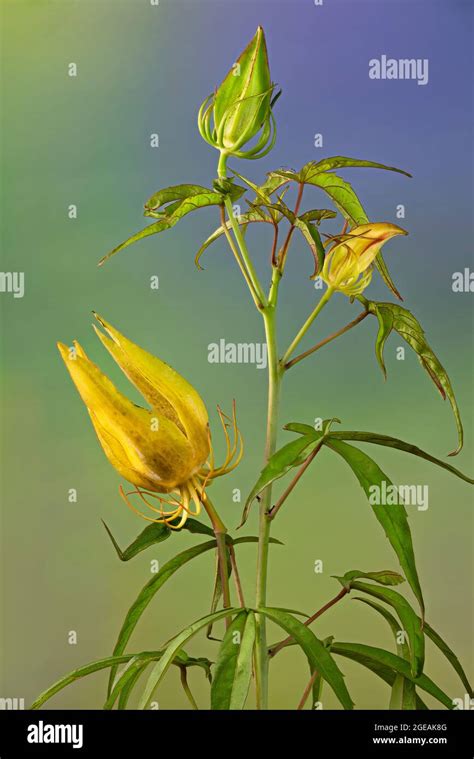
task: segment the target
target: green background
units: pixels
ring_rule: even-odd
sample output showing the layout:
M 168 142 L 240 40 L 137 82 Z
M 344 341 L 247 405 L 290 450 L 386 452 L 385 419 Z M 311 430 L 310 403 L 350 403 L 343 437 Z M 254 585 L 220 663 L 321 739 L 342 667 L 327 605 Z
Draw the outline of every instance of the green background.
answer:
M 208 343 L 263 341 L 262 326 L 228 251 L 221 242 L 207 252 L 202 273 L 192 263 L 198 246 L 218 223 L 215 209 L 191 216 L 173 230 L 129 249 L 100 270 L 95 265 L 103 254 L 142 225 L 142 204 L 155 189 L 180 182 L 209 183 L 215 174 L 216 154 L 202 142 L 195 126 L 196 110 L 261 22 L 267 30 L 273 76 L 285 89 L 278 106 L 279 138 L 275 151 L 262 162 L 234 167 L 257 179 L 267 170 L 339 153 L 400 165 L 416 174 L 412 181 L 397 175 L 355 170 L 350 176 L 372 218 L 395 221 L 395 205 L 406 203 L 408 237 L 387 245 L 387 259 L 397 283 L 451 376 L 464 418 L 467 445 L 454 464 L 472 472 L 472 295 L 451 293 L 451 274 L 469 265 L 473 237 L 469 219 L 472 196 L 471 174 L 463 153 L 469 137 L 469 75 L 461 41 L 469 31 L 464 3 L 368 3 L 328 2 L 323 11 L 305 2 L 202 3 L 94 2 L 37 0 L 3 3 L 2 270 L 26 272 L 25 298 L 2 294 L 2 602 L 3 672 L 0 696 L 23 697 L 27 703 L 64 672 L 110 653 L 123 617 L 139 589 L 150 577 L 150 560 L 164 561 L 197 540 L 181 533 L 124 565 L 119 562 L 99 520 L 104 518 L 124 547 L 144 526 L 118 498 L 119 478 L 100 450 L 87 415 L 57 353 L 55 342 L 77 339 L 125 393 L 137 398 L 90 330 L 92 309 L 182 373 L 201 393 L 210 412 L 218 458 L 224 453 L 215 406 L 229 410 L 234 397 L 247 453 L 239 469 L 213 486 L 212 496 L 229 528 L 238 523 L 242 506 L 231 501 L 234 487 L 248 493 L 262 464 L 266 394 L 265 372 L 248 365 L 214 365 L 207 362 Z M 405 361 L 395 360 L 399 337 L 390 338 L 386 352 L 389 379 L 385 383 L 374 358 L 375 320 L 370 318 L 354 331 L 289 373 L 283 395 L 281 423 L 338 416 L 348 429 L 366 429 L 400 436 L 442 457 L 456 445 L 453 418 L 408 347 Z M 286 543 L 271 552 L 269 603 L 312 613 L 339 591 L 331 576 L 352 569 L 398 569 L 396 560 L 354 477 L 339 458 L 324 451 L 274 524 L 274 535 Z M 425 513 L 408 506 L 428 618 L 472 672 L 472 497 L 467 484 L 404 454 L 371 448 L 370 452 L 395 483 L 429 484 L 430 508 Z M 160 592 L 134 634 L 129 650 L 152 649 L 209 609 L 214 557 L 206 554 L 182 570 Z M 309 253 L 295 237 L 281 298 L 280 346 L 287 344 L 315 302 Z M 393 647 L 388 627 L 372 610 L 347 598 L 323 617 L 314 628 L 318 635 Z M 410 82 L 369 85 L 366 60 L 386 51 L 406 56 L 408 47 L 416 57 L 430 56 L 432 82 L 425 88 Z M 279 655 L 271 667 L 271 706 L 294 709 L 308 679 L 304 657 L 294 648 Z M 351 662 L 340 661 L 358 708 L 386 708 L 390 694 L 383 683 Z M 47 705 L 60 708 L 101 708 L 106 677 L 101 673 L 67 689 Z M 355 316 L 359 309 L 337 295 L 320 319 L 307 347 Z M 463 689 L 447 663 L 429 646 L 426 671 L 453 697 L 464 697 Z M 156 696 L 162 709 L 188 708 L 173 669 Z M 253 601 L 255 547 L 243 545 L 238 553 L 248 601 Z M 269 239 L 260 229 L 253 238 L 258 271 L 265 272 Z M 207 683 L 199 669 L 189 676 L 198 703 L 207 707 Z M 215 656 L 215 645 L 198 638 L 188 648 L 189 653 Z M 327 206 L 327 200 L 314 189 L 304 207 Z M 390 300 L 376 276 L 368 296 Z M 324 150 L 313 148 L 314 132 L 324 132 Z M 149 148 L 149 134 L 159 132 L 160 149 Z M 78 220 L 67 219 L 68 205 L 78 204 Z M 324 708 L 338 705 L 329 690 L 324 693 Z M 66 75 L 69 62 L 78 63 L 77 79 Z M 153 274 L 161 279 L 158 293 L 148 286 Z M 78 645 L 68 645 L 68 631 L 77 630 Z M 68 503 L 68 489 L 78 490 L 78 503 Z M 313 572 L 317 559 L 324 561 L 323 574 Z M 257 531 L 255 512 L 246 533 Z M 435 45 L 442 27 L 446 45 Z

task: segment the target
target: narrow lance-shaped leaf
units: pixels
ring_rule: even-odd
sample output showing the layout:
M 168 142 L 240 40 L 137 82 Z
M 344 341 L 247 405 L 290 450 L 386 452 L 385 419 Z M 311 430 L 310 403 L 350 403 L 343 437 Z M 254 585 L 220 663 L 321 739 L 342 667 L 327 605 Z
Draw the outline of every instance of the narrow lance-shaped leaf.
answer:
M 435 630 L 425 621 L 424 626 L 424 633 L 439 649 L 450 663 L 458 675 L 461 681 L 469 694 L 470 698 L 474 698 L 474 691 L 462 666 L 454 652 Z
M 38 709 L 47 701 L 67 686 L 82 678 L 99 671 L 112 667 L 117 667 L 122 664 L 126 664 L 137 657 L 141 657 L 143 666 L 145 666 L 151 661 L 155 661 L 161 658 L 162 651 L 145 652 L 138 653 L 131 653 L 118 656 L 113 656 L 92 662 L 72 671 L 52 685 L 45 691 L 33 702 L 29 708 L 33 710 Z M 207 660 L 190 658 L 183 650 L 177 653 L 174 662 L 179 666 L 193 666 L 195 665 L 209 669 L 211 663 Z
M 161 657 L 154 657 L 150 658 L 147 654 L 138 654 L 130 660 L 119 675 L 114 682 L 112 690 L 104 705 L 104 710 L 112 710 L 117 699 L 128 700 L 131 690 L 136 683 L 137 679 L 152 661 L 159 661 Z M 198 659 L 188 656 L 184 650 L 178 650 L 174 657 L 172 663 L 182 668 L 186 668 L 197 666 L 204 669 L 206 675 L 210 680 L 210 668 L 211 664 L 208 659 L 200 658 Z
M 397 304 L 375 302 L 371 300 L 368 304 L 368 310 L 377 316 L 379 323 L 379 329 L 376 341 L 376 355 L 383 372 L 386 377 L 386 369 L 383 354 L 386 341 L 393 329 L 404 339 L 416 353 L 421 364 L 436 386 L 443 399 L 448 398 L 454 414 L 458 436 L 458 447 L 449 456 L 456 455 L 463 447 L 463 429 L 459 410 L 448 374 L 427 342 L 425 334 L 421 325 L 411 312 Z
M 171 531 L 167 525 L 157 523 L 147 526 L 140 534 L 126 549 L 122 551 L 106 523 L 102 520 L 105 528 L 112 542 L 120 560 L 124 562 L 128 561 L 142 551 L 155 544 L 163 541 L 170 537 Z
M 240 645 L 237 641 L 241 641 L 243 631 L 245 627 L 247 618 L 247 612 L 243 611 L 237 615 L 228 628 L 221 643 L 213 672 L 213 678 L 211 686 L 211 710 L 228 710 L 229 708 L 237 661 Z
M 143 588 L 127 613 L 123 623 L 113 652 L 115 657 L 122 654 L 142 614 L 157 592 L 174 573 L 181 567 L 199 555 L 216 547 L 217 545 L 216 541 L 212 540 L 190 548 L 186 550 L 174 557 L 162 566 L 159 571 Z M 109 679 L 108 692 L 109 696 L 110 694 L 117 670 L 117 666 L 112 666 Z
M 291 469 L 302 464 L 314 450 L 321 446 L 333 423 L 340 421 L 336 417 L 323 421 L 322 432 L 318 433 L 314 429 L 309 427 L 309 434 L 290 442 L 274 453 L 263 469 L 255 485 L 246 501 L 240 526 L 244 524 L 247 519 L 252 502 L 262 491 L 276 480 L 282 477 Z
M 114 650 L 114 655 L 120 655 L 124 650 L 141 616 L 155 595 L 170 577 L 180 568 L 196 557 L 217 547 L 216 541 L 212 540 L 187 549 L 171 559 L 162 566 L 157 574 L 145 585 L 128 611 L 121 628 Z M 233 545 L 258 542 L 258 538 L 254 536 L 246 536 L 232 540 Z M 109 695 L 116 673 L 116 667 L 112 666 L 108 688 Z M 272 543 L 280 544 L 278 540 L 272 538 Z
M 454 652 L 434 629 L 424 620 L 423 627 L 423 632 L 440 650 L 455 670 L 464 686 L 470 697 L 474 696 L 473 689 L 462 666 Z M 368 599 L 360 599 L 376 608 L 380 611 L 379 605 L 372 602 Z M 387 619 L 390 615 L 389 612 L 383 608 L 384 615 Z M 382 598 L 381 593 L 378 594 L 374 592 L 371 595 Z M 422 623 L 421 619 L 417 617 L 421 629 Z M 388 599 L 384 597 L 383 599 L 389 603 Z
M 423 627 L 423 632 L 440 650 L 455 670 L 470 697 L 474 697 L 474 692 L 465 672 L 456 655 L 436 631 L 424 620 Z M 388 621 L 391 616 L 387 609 L 380 606 L 369 599 L 359 599 L 367 603 L 384 615 Z M 421 628 L 421 619 L 419 618 L 419 622 Z
M 383 649 L 363 644 L 355 643 L 338 642 L 331 645 L 331 652 L 337 655 L 343 656 L 359 663 L 375 672 L 374 667 L 379 665 L 384 668 L 389 668 L 394 671 L 413 681 L 415 685 L 431 695 L 449 709 L 453 709 L 453 701 L 427 676 L 423 673 L 418 677 L 413 677 L 409 663 L 397 655 Z
M 392 690 L 389 708 L 392 709 L 413 710 L 417 708 L 416 691 L 414 682 L 398 673 L 392 685 Z M 400 629 L 400 625 L 396 618 L 383 606 L 377 603 L 370 598 L 360 597 L 356 597 L 355 600 L 359 600 L 372 608 L 382 615 L 389 625 L 394 636 L 397 648 L 397 654 L 406 661 L 410 662 L 410 650 L 403 633 Z
M 240 710 L 244 708 L 252 675 L 252 664 L 255 639 L 255 616 L 253 611 L 244 611 L 239 614 L 228 629 L 222 642 L 214 672 L 214 676 L 211 688 L 211 710 Z
M 398 615 L 408 638 L 410 653 L 410 659 L 412 672 L 414 677 L 419 676 L 423 670 L 425 651 L 425 642 L 421 620 L 417 615 L 409 603 L 401 594 L 394 590 L 386 587 L 380 587 L 371 585 L 357 580 L 352 582 L 352 588 L 366 593 L 385 602 L 394 608 Z
M 424 459 L 444 469 L 470 484 L 474 484 L 474 479 L 465 474 L 453 466 L 435 457 L 416 446 L 412 444 L 394 437 L 371 432 L 357 431 L 339 431 L 335 432 L 331 432 L 331 439 L 347 440 L 364 442 L 394 448 L 406 452 Z
M 383 585 L 397 585 L 405 581 L 403 577 L 400 574 L 390 570 L 383 570 L 375 572 L 365 572 L 358 570 L 352 570 L 347 572 L 342 576 L 332 576 L 336 579 L 348 590 L 352 587 L 354 580 L 363 578 L 372 580 Z
M 311 671 L 317 670 L 332 689 L 340 702 L 345 709 L 353 709 L 353 703 L 344 681 L 344 676 L 326 647 L 314 634 L 311 630 L 296 618 L 284 611 L 276 608 L 262 607 L 255 611 L 266 616 L 278 625 L 294 638 L 297 643 L 303 650 L 308 659 Z
M 385 663 L 380 659 L 365 655 L 364 657 L 357 654 L 353 657 L 349 654 L 343 654 L 362 665 L 378 677 L 392 688 L 394 685 L 397 678 L 401 676 L 392 668 Z M 416 710 L 427 710 L 428 708 L 426 704 L 425 704 L 416 692 Z M 335 653 L 340 654 L 336 649 Z M 332 638 L 330 647 L 332 647 Z M 340 644 L 343 645 L 351 645 L 349 644 Z M 335 645 L 337 648 L 337 642 Z
M 311 708 L 314 710 L 318 708 L 321 703 L 323 689 L 324 683 L 324 679 L 319 671 L 310 665 L 311 678 L 317 673 L 312 686 L 312 701 Z M 325 648 L 329 651 L 334 638 L 333 636 L 329 636 L 321 641 Z
M 390 480 L 373 460 L 363 452 L 353 446 L 338 440 L 331 439 L 326 441 L 327 446 L 342 456 L 352 469 L 363 489 L 375 514 L 395 552 L 406 577 L 420 605 L 424 617 L 424 601 L 416 565 L 412 539 L 405 507 L 401 504 L 388 505 L 382 504 L 375 505 L 371 503 L 371 488 L 379 488 L 379 493 L 383 483 L 387 486 L 391 485 Z
M 282 477 L 292 468 L 301 464 L 320 442 L 308 437 L 302 437 L 287 444 L 280 449 L 271 457 L 261 473 L 246 502 L 240 527 L 246 522 L 252 502 L 267 487 L 276 480 Z
M 121 690 L 118 698 L 117 711 L 126 710 L 130 697 L 141 676 L 144 672 L 148 666 L 148 662 L 141 664 L 143 665 L 135 670 L 133 677 L 131 677 Z
M 194 635 L 209 624 L 219 620 L 233 615 L 240 611 L 240 609 L 229 608 L 209 614 L 189 625 L 170 641 L 164 650 L 162 656 L 150 673 L 148 680 L 140 701 L 138 709 L 145 709 L 149 704 L 158 685 L 171 664 L 176 654 L 187 641 L 191 639 Z

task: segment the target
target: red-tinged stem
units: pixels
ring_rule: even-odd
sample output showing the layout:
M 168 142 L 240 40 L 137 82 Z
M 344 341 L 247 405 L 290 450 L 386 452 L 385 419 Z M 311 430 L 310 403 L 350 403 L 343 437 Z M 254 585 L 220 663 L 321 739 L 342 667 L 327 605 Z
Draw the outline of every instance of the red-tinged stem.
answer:
M 367 317 L 370 311 L 365 311 L 360 314 L 352 321 L 345 326 L 318 343 L 318 344 L 299 355 L 285 364 L 284 369 L 287 370 L 335 339 L 350 330 L 362 321 Z
M 307 458 L 280 498 L 270 511 L 268 515 L 269 519 L 274 519 L 279 510 L 293 490 L 303 475 L 319 452 L 322 446 L 322 441 L 312 452 Z
M 295 225 L 291 223 L 288 233 L 281 250 L 279 256 L 279 267 L 281 271 L 283 271 L 289 246 L 295 229 Z M 300 182 L 298 189 L 298 193 L 296 202 L 293 214 L 297 216 L 301 206 L 302 198 L 304 190 L 304 184 Z
M 326 611 L 334 605 L 346 595 L 349 593 L 349 589 L 344 587 L 335 597 L 328 602 L 304 622 L 304 626 L 309 626 Z M 273 657 L 283 648 L 293 642 L 293 638 L 291 635 L 278 643 L 269 650 L 269 656 Z
M 302 710 L 305 705 L 314 683 L 319 671 L 315 670 L 308 683 L 306 687 L 302 697 L 297 707 L 297 710 Z

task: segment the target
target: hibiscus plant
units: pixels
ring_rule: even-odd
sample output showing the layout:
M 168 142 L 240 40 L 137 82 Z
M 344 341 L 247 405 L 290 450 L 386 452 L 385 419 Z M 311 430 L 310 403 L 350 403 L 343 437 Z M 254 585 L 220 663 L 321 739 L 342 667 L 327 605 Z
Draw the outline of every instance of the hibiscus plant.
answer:
M 309 162 L 298 171 L 285 169 L 270 171 L 259 185 L 229 167 L 229 161 L 256 160 L 270 153 L 276 138 L 275 105 L 280 94 L 271 79 L 264 33 L 260 27 L 219 87 L 205 99 L 198 113 L 199 133 L 218 154 L 217 175 L 210 187 L 182 184 L 159 190 L 145 203 L 145 215 L 153 221 L 109 253 L 101 264 L 143 238 L 169 230 L 188 214 L 211 206 L 219 216 L 219 225 L 197 252 L 196 264 L 212 242 L 224 237 L 263 321 L 268 357 L 268 409 L 264 465 L 244 505 L 241 527 L 253 506 L 259 509 L 259 536 L 230 535 L 207 491 L 210 482 L 237 467 L 244 451 L 234 409 L 219 413 L 228 449 L 223 463 L 215 463 L 206 407 L 194 387 L 164 362 L 133 343 L 100 316 L 96 332 L 109 353 L 150 406 L 144 409 L 128 400 L 87 356 L 79 344 L 58 347 L 89 413 L 98 438 L 109 461 L 131 488 L 119 490 L 126 503 L 149 523 L 125 550 L 121 550 L 110 529 L 106 527 L 120 560 L 125 561 L 184 529 L 196 535 L 197 543 L 173 557 L 146 583 L 127 613 L 110 656 L 77 669 L 48 689 L 32 705 L 38 708 L 69 683 L 98 670 L 110 670 L 104 709 L 125 709 L 135 688 L 139 691 L 139 708 L 149 708 L 159 685 L 172 664 L 178 668 L 185 693 L 192 708 L 198 708 L 187 681 L 188 667 L 201 667 L 210 681 L 210 701 L 200 708 L 243 710 L 252 685 L 258 710 L 270 708 L 268 666 L 287 645 L 299 645 L 308 662 L 307 681 L 302 683 L 299 707 L 321 708 L 323 684 L 332 690 L 344 710 L 354 706 L 343 672 L 344 659 L 354 660 L 387 683 L 391 709 L 425 709 L 424 691 L 449 710 L 456 704 L 424 671 L 425 643 L 434 644 L 447 658 L 471 698 L 473 690 L 455 653 L 425 619 L 425 605 L 403 498 L 374 499 L 374 493 L 396 489 L 375 461 L 358 444 L 393 448 L 426 460 L 471 484 L 473 480 L 450 464 L 401 439 L 375 432 L 340 430 L 337 418 L 314 425 L 296 421 L 284 425 L 294 438 L 277 450 L 280 387 L 292 368 L 372 315 L 378 328 L 374 351 L 384 374 L 384 346 L 391 332 L 397 332 L 417 355 L 423 368 L 453 409 L 458 439 L 455 456 L 463 445 L 463 427 L 449 376 L 428 344 L 419 321 L 395 299 L 401 299 L 381 253 L 385 242 L 408 233 L 391 222 L 370 221 L 351 185 L 337 174 L 338 168 L 363 167 L 407 173 L 379 163 L 339 156 Z M 271 530 L 278 513 L 324 447 L 341 457 L 357 478 L 398 562 L 397 569 L 351 569 L 338 578 L 340 592 L 310 616 L 267 605 L 268 559 L 272 543 Z M 207 551 L 216 551 L 217 565 L 211 609 L 156 650 L 137 652 L 128 643 L 144 611 L 166 581 L 185 565 Z M 280 286 L 290 259 L 290 246 L 294 236 L 301 234 L 310 251 L 314 268 L 312 276 L 322 295 L 286 350 L 277 345 L 277 318 Z M 330 637 L 318 639 L 311 624 L 332 606 L 353 593 L 387 622 L 394 636 L 394 651 Z M 300 343 L 326 305 L 346 297 L 360 309 L 353 320 L 309 349 L 299 353 Z M 265 224 L 270 231 L 269 290 L 264 287 L 254 264 L 247 232 L 255 224 Z M 241 586 L 237 557 L 239 544 L 253 542 L 257 547 L 256 595 Z M 222 638 L 211 637 L 217 649 L 213 661 L 188 655 L 184 649 L 194 635 L 208 631 L 221 621 Z M 326 194 L 332 207 L 301 211 L 303 192 L 316 189 Z M 364 296 L 374 273 L 381 277 L 393 300 L 379 303 Z M 343 228 L 336 235 L 322 231 L 325 223 L 340 214 Z M 274 643 L 266 638 L 269 620 L 283 630 L 282 639 Z M 394 588 L 405 581 L 414 599 L 410 600 Z M 274 496 L 274 482 L 285 478 L 279 497 Z M 287 203 L 293 190 L 296 201 Z

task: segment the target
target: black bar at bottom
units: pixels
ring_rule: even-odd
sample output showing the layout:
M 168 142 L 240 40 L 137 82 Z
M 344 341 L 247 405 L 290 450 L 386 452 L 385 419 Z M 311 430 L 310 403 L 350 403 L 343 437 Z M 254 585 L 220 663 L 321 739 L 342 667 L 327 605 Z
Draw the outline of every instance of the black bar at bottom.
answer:
M 116 757 L 134 757 L 154 750 L 170 752 L 176 749 L 180 754 L 187 749 L 216 753 L 228 748 L 253 754 L 262 745 L 267 755 L 275 746 L 282 754 L 286 748 L 293 754 L 302 753 L 327 757 L 346 751 L 348 756 L 403 756 L 472 758 L 474 754 L 473 711 L 392 712 L 388 711 L 271 711 L 267 712 L 153 711 L 46 711 L 0 711 L 0 759 L 21 759 L 25 757 L 81 757 L 104 753 Z

